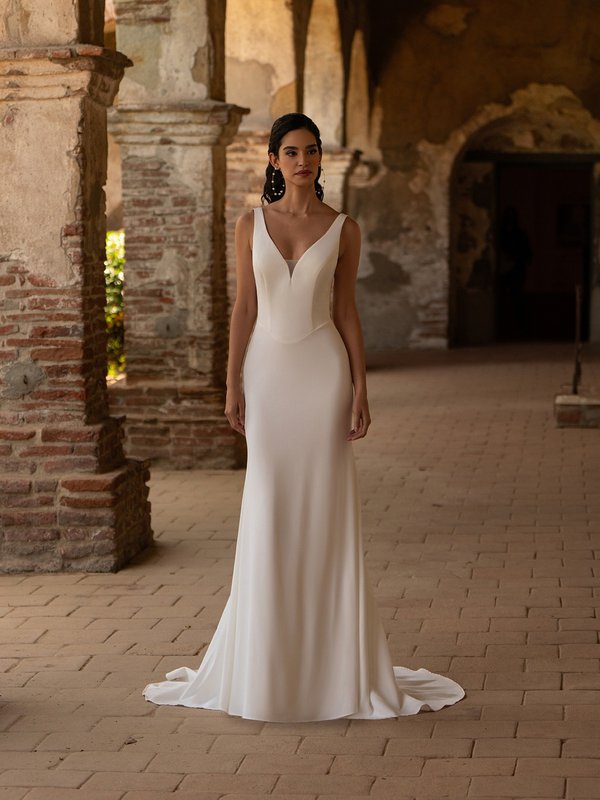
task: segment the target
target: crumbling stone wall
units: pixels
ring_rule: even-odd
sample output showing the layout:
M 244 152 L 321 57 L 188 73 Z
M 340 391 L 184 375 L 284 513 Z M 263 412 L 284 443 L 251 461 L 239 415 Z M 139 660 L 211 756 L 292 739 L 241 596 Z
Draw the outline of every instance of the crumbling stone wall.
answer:
M 106 112 L 128 60 L 95 44 L 76 44 L 83 32 L 92 36 L 102 3 L 79 4 L 77 17 L 70 1 L 56 2 L 46 16 L 26 2 L 19 17 L 3 16 L 4 40 L 13 43 L 0 51 L 0 291 L 0 570 L 115 570 L 151 541 L 146 464 L 126 460 L 123 454 L 121 421 L 108 416 L 103 271 L 105 226 L 103 185 L 106 165 Z
M 582 153 L 582 139 L 586 152 L 600 151 L 588 131 L 600 113 L 600 101 L 593 76 L 600 58 L 600 41 L 590 34 L 600 23 L 600 9 L 596 3 L 577 0 L 549 0 L 540 15 L 537 6 L 519 1 L 471 0 L 459 3 L 412 3 L 403 9 L 387 6 L 388 24 L 371 39 L 370 63 L 378 66 L 372 118 L 382 120 L 379 141 L 381 159 L 372 156 L 353 174 L 349 210 L 362 222 L 364 250 L 357 288 L 368 348 L 447 346 L 450 296 L 449 266 L 451 177 L 453 166 L 468 138 L 491 121 L 513 116 L 512 140 L 521 152 L 537 153 L 554 145 L 562 153 Z M 529 107 L 537 116 L 525 114 Z
M 111 133 L 121 148 L 123 213 L 127 265 L 124 291 L 125 313 L 126 378 L 110 387 L 111 406 L 117 414 L 126 414 L 127 452 L 133 455 L 182 468 L 197 466 L 230 467 L 240 463 L 243 444 L 224 418 L 228 307 L 226 278 L 224 212 L 225 182 L 225 147 L 235 134 L 244 110 L 224 101 L 224 5 L 213 1 L 191 3 L 187 0 L 123 0 L 117 3 L 117 42 L 120 49 L 133 55 L 136 64 L 122 84 L 117 111 L 111 117 Z
M 594 33 L 600 21 L 600 7 L 592 0 L 547 0 L 541 14 L 538 5 L 520 0 L 393 1 L 376 3 L 321 0 L 317 3 L 229 0 L 226 11 L 231 22 L 227 58 L 227 100 L 252 107 L 228 156 L 227 220 L 230 299 L 234 295 L 233 226 L 237 214 L 258 202 L 265 165 L 264 143 L 272 119 L 283 111 L 302 109 L 315 114 L 331 142 L 339 188 L 327 185 L 327 199 L 357 217 L 363 230 L 363 253 L 357 290 L 368 348 L 447 347 L 454 286 L 450 271 L 452 174 L 467 138 L 495 119 L 503 119 L 530 102 L 539 115 L 534 119 L 518 111 L 510 139 L 523 152 L 537 153 L 552 141 L 562 154 L 581 152 L 578 125 L 586 127 L 585 114 L 598 118 L 600 102 L 594 77 L 600 55 L 600 40 Z M 147 88 L 162 82 L 178 49 L 165 41 L 175 6 L 168 2 L 148 4 L 140 0 L 121 0 L 125 12 L 132 11 L 138 21 L 165 20 L 165 31 L 147 31 L 148 48 L 159 47 L 159 59 L 146 58 L 146 44 L 135 43 L 131 53 L 145 62 L 140 68 L 140 83 Z M 561 128 L 552 110 L 552 90 L 583 110 L 571 118 L 562 138 L 551 136 L 546 126 Z M 600 305 L 597 286 L 592 295 L 592 336 L 598 340 Z M 361 149 L 361 164 L 357 166 L 344 150 Z M 173 92 L 178 93 L 185 70 L 179 70 Z M 331 57 L 336 68 L 323 71 Z M 138 87 L 137 102 L 147 89 Z M 188 42 L 187 61 L 194 55 Z

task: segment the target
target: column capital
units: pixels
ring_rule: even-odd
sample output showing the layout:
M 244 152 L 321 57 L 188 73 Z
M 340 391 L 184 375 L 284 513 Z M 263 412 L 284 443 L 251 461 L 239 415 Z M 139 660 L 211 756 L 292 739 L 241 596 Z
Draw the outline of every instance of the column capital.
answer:
M 121 53 L 97 45 L 75 44 L 67 46 L 0 48 L 0 101 L 48 100 L 69 97 L 79 94 L 86 94 L 106 108 L 111 105 L 126 67 L 133 63 Z
M 323 149 L 324 167 L 328 172 L 337 172 L 346 174 L 350 166 L 356 159 L 356 151 L 350 148 L 335 146 L 324 144 Z
M 188 102 L 141 104 L 121 104 L 109 113 L 109 130 L 119 144 L 130 145 L 203 145 L 207 146 L 220 145 L 225 146 L 231 142 L 238 128 L 243 115 L 249 113 L 249 109 L 216 100 L 189 101 Z

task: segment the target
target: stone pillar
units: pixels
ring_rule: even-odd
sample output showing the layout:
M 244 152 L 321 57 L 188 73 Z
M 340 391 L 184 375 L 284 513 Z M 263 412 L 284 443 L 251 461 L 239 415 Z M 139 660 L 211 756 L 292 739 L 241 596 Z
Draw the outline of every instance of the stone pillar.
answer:
M 136 65 L 122 86 L 117 112 L 111 117 L 110 131 L 121 148 L 126 262 L 125 285 L 125 336 L 126 378 L 111 387 L 111 403 L 116 411 L 127 415 L 127 452 L 176 468 L 237 466 L 243 459 L 243 440 L 232 431 L 224 416 L 228 323 L 224 209 L 225 199 L 225 148 L 237 130 L 244 109 L 223 102 L 222 4 L 179 0 L 166 0 L 158 6 L 148 0 L 124 1 L 117 5 L 117 39 L 121 50 L 132 53 Z
M 227 150 L 227 199 L 226 206 L 228 291 L 230 302 L 234 302 L 236 291 L 236 265 L 234 241 L 235 226 L 237 218 L 246 211 L 259 205 L 265 181 L 265 172 L 268 161 L 267 148 L 270 130 L 241 130 Z
M 74 4 L 70 0 L 55 0 L 50 8 L 36 11 L 34 3 L 25 3 L 27 13 L 6 15 L 0 19 L 0 40 L 9 45 L 0 50 L 0 298 L 0 569 L 4 571 L 45 570 L 114 571 L 151 541 L 146 465 L 124 459 L 121 441 L 121 421 L 108 415 L 103 267 L 105 226 L 103 185 L 106 178 L 106 107 L 111 103 L 128 59 L 102 47 L 102 1 L 96 0 Z
M 341 212 L 347 208 L 347 191 L 348 181 L 353 168 L 358 163 L 353 151 L 346 148 L 336 148 L 325 145 L 322 160 L 324 184 L 324 201 Z

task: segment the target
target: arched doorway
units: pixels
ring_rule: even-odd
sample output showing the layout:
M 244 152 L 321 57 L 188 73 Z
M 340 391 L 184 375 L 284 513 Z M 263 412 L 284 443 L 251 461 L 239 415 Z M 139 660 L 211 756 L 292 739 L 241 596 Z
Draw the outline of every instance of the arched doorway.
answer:
M 582 300 L 580 333 L 584 339 L 589 339 L 592 325 L 593 281 L 592 255 L 594 164 L 600 156 L 600 143 L 580 132 L 576 138 L 568 124 L 552 116 L 534 115 L 522 112 L 497 120 L 471 135 L 455 162 L 450 188 L 450 301 L 449 342 L 453 346 L 487 344 L 503 341 L 569 341 L 575 337 L 575 287 L 580 284 Z

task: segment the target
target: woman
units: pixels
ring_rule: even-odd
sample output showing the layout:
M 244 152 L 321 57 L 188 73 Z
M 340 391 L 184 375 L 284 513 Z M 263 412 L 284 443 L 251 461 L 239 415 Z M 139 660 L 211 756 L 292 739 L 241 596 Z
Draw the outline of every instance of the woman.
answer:
M 376 719 L 416 713 L 423 705 L 435 710 L 460 699 L 465 693 L 455 682 L 432 673 L 394 667 L 365 571 L 352 442 L 365 436 L 370 424 L 363 343 L 354 290 L 359 261 L 360 233 L 357 223 L 324 203 L 320 179 L 322 150 L 318 127 L 304 114 L 286 114 L 272 125 L 263 199 L 268 204 L 243 215 L 236 224 L 237 295 L 231 319 L 225 414 L 233 428 L 247 437 L 248 457 L 230 597 L 198 671 L 183 667 L 167 674 L 167 682 L 149 685 L 143 693 L 155 703 L 219 709 L 246 718 L 280 722 L 314 721 L 343 717 Z

